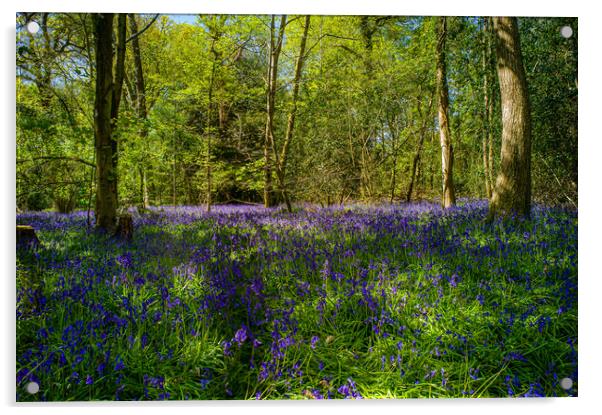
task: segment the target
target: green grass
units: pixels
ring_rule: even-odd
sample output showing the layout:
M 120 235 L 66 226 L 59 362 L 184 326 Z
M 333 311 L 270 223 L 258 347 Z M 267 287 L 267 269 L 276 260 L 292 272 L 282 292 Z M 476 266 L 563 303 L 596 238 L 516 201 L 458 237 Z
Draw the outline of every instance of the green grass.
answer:
M 212 399 L 310 399 L 318 397 L 342 398 L 355 392 L 365 398 L 552 396 L 575 396 L 577 392 L 576 213 L 550 209 L 538 210 L 531 221 L 514 224 L 503 223 L 485 224 L 483 208 L 469 205 L 445 214 L 433 208 L 424 214 L 371 210 L 297 212 L 292 215 L 267 212 L 219 219 L 219 213 L 189 221 L 184 214 L 162 217 L 159 224 L 137 224 L 135 240 L 128 244 L 89 231 L 75 221 L 44 227 L 52 216 L 17 218 L 39 222 L 41 246 L 37 251 L 17 250 L 17 400 Z M 31 380 L 38 382 L 42 390 L 34 396 L 24 392 L 24 386 Z M 558 381 L 569 376 L 576 382 L 571 391 L 562 390 Z M 234 337 L 240 328 L 247 328 L 247 337 L 239 346 Z

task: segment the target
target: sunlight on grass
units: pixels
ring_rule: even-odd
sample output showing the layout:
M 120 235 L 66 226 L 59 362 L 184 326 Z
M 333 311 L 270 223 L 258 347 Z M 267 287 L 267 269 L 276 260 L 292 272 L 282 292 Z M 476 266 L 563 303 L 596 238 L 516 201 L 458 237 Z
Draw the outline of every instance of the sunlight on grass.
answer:
M 515 227 L 500 223 L 485 225 L 482 205 L 477 202 L 443 215 L 437 206 L 412 210 L 408 206 L 287 213 L 233 208 L 230 213 L 198 214 L 191 208 L 138 220 L 134 239 L 130 244 L 89 232 L 77 220 L 53 222 L 53 213 L 41 213 L 29 220 L 41 226 L 42 248 L 17 251 L 17 400 L 130 399 L 278 399 L 545 396 L 573 396 L 577 394 L 577 313 L 576 212 L 542 210 L 529 222 Z M 41 384 L 41 393 L 32 396 L 21 391 L 29 380 Z M 561 388 L 558 380 L 569 376 L 576 382 L 568 392 Z

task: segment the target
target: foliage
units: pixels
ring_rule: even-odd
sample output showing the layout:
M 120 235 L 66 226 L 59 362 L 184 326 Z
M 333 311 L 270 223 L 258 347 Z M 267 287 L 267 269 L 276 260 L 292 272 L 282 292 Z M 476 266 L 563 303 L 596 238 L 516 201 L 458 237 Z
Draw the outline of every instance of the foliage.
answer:
M 297 105 L 295 132 L 286 166 L 286 190 L 295 205 L 292 213 L 254 206 L 263 200 L 266 164 L 264 155 L 270 16 L 201 15 L 187 20 L 173 16 L 135 15 L 141 57 L 146 113 L 140 113 L 137 55 L 128 42 L 122 102 L 113 130 L 118 141 L 118 204 L 134 216 L 134 238 L 128 242 L 90 230 L 94 218 L 84 210 L 94 206 L 96 153 L 94 146 L 95 57 L 90 14 L 18 13 L 16 38 L 17 88 L 17 223 L 34 226 L 42 244 L 32 249 L 17 248 L 17 400 L 292 399 L 442 397 L 577 396 L 577 18 L 518 18 L 533 119 L 533 198 L 536 202 L 530 219 L 506 218 L 486 222 L 485 179 L 483 136 L 490 130 L 493 178 L 499 170 L 501 115 L 494 60 L 487 60 L 484 18 L 449 17 L 446 49 L 456 192 L 461 205 L 444 210 L 427 200 L 441 199 L 441 154 L 435 92 L 435 30 L 433 17 L 371 16 L 312 16 L 297 103 L 293 102 L 293 78 L 303 30 L 303 16 L 288 16 L 278 70 L 274 126 L 275 148 L 282 148 L 291 107 Z M 23 387 L 32 380 L 42 386 L 39 394 L 25 394 Z M 39 34 L 28 34 L 24 25 L 31 20 L 41 23 Z M 558 32 L 564 24 L 573 28 L 573 38 L 564 40 Z M 491 121 L 485 117 L 485 93 L 493 103 Z M 565 391 L 558 381 L 568 376 L 576 385 Z M 208 201 L 216 204 L 209 214 L 197 206 Z M 409 195 L 420 202 L 400 204 Z
M 432 17 L 351 16 L 313 16 L 300 91 L 295 135 L 287 165 L 287 188 L 293 200 L 330 204 L 344 200 L 374 201 L 405 198 L 412 179 L 412 163 L 418 151 L 422 122 L 426 120 L 425 142 L 419 154 L 413 197 L 439 199 L 441 177 L 435 109 L 426 110 L 434 87 L 434 26 Z M 139 37 L 149 119 L 138 120 L 133 101 L 134 66 L 132 48 L 127 48 L 125 95 L 116 133 L 119 138 L 119 196 L 124 207 L 141 203 L 141 179 L 145 174 L 151 205 L 201 203 L 207 199 L 206 172 L 209 163 L 215 180 L 211 199 L 217 203 L 235 200 L 261 202 L 264 178 L 261 174 L 266 117 L 266 76 L 268 57 L 269 16 L 198 16 L 193 23 L 181 23 L 172 16 L 161 16 Z M 92 113 L 94 79 L 89 14 L 18 14 L 18 22 L 46 19 L 44 34 L 30 35 L 21 27 L 17 33 L 17 158 L 33 161 L 17 164 L 18 207 L 33 210 L 48 208 L 58 199 L 74 199 L 76 208 L 87 208 L 93 184 L 91 168 L 81 163 L 39 161 L 40 156 L 78 157 L 90 161 L 94 160 Z M 577 203 L 576 191 L 577 181 L 577 21 L 569 18 L 519 18 L 520 31 L 533 115 L 533 197 L 551 203 Z M 482 149 L 485 72 L 491 76 L 490 94 L 495 104 L 493 118 L 493 175 L 498 173 L 501 126 L 501 114 L 493 60 L 483 67 L 485 37 L 483 18 L 449 18 L 447 54 L 455 180 L 459 196 L 485 197 Z M 275 119 L 275 146 L 281 148 L 291 101 L 293 73 L 303 27 L 301 16 L 289 16 L 279 69 Z M 562 25 L 570 25 L 575 33 L 571 39 L 563 39 L 558 32 Z M 139 28 L 151 22 L 152 15 L 136 15 Z

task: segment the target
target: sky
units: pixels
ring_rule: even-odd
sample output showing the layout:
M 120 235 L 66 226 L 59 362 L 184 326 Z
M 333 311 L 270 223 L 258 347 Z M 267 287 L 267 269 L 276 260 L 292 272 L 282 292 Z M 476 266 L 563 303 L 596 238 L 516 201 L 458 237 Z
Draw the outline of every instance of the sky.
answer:
M 198 15 L 194 14 L 175 14 L 171 15 L 168 15 L 170 19 L 176 22 L 177 23 L 183 23 L 194 24 L 196 21 Z

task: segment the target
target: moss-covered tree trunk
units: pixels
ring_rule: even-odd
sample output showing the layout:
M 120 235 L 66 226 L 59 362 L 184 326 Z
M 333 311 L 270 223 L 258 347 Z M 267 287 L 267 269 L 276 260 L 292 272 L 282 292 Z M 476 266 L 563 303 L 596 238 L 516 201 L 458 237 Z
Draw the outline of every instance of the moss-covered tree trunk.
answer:
M 455 205 L 455 191 L 453 179 L 453 152 L 451 134 L 448 115 L 449 111 L 449 106 L 448 87 L 446 75 L 446 63 L 445 52 L 446 34 L 447 30 L 446 25 L 446 17 L 439 17 L 437 21 L 437 27 L 436 34 L 437 38 L 436 47 L 436 81 L 439 101 L 438 110 L 438 114 L 440 134 L 440 141 L 442 153 L 442 168 L 443 184 L 442 203 L 445 208 Z
M 517 19 L 513 17 L 494 17 L 493 21 L 496 43 L 497 69 L 501 96 L 502 118 L 502 138 L 500 171 L 497 177 L 493 194 L 490 204 L 489 216 L 518 214 L 526 217 L 530 216 L 531 198 L 531 130 L 530 107 L 519 37 Z

